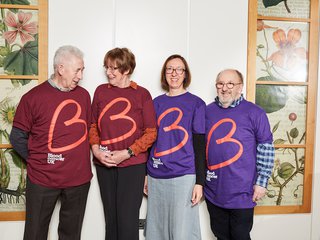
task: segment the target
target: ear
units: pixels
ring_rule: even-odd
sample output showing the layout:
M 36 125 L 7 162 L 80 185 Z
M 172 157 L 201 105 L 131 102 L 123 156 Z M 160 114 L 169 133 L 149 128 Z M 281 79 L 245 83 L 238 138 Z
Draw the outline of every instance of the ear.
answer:
M 127 70 L 122 74 L 127 75 L 128 75 L 130 70 Z
M 64 66 L 61 64 L 60 64 L 57 69 L 58 71 L 58 73 L 60 76 L 63 75 L 64 70 Z

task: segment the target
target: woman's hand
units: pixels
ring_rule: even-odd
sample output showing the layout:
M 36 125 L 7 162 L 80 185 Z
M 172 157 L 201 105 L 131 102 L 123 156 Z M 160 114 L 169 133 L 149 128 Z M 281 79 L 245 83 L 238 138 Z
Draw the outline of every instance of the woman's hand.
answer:
M 199 203 L 203 195 L 203 186 L 198 184 L 197 183 L 194 187 L 192 195 L 191 203 L 192 201 L 192 206 L 194 206 Z
M 144 187 L 143 191 L 144 193 L 144 194 L 148 196 L 148 180 L 147 176 L 145 176 Z
M 95 145 L 97 144 L 93 145 L 92 146 L 92 151 L 94 156 L 98 159 L 100 163 L 107 167 L 112 167 L 117 166 L 116 162 L 111 158 L 112 156 L 111 152 L 109 151 L 104 151 L 100 150 L 99 145 Z
M 125 150 L 118 150 L 112 151 L 110 152 L 111 156 L 110 158 L 114 163 L 115 161 L 116 165 L 120 164 L 121 162 L 130 158 L 130 156 L 127 149 L 123 149 Z

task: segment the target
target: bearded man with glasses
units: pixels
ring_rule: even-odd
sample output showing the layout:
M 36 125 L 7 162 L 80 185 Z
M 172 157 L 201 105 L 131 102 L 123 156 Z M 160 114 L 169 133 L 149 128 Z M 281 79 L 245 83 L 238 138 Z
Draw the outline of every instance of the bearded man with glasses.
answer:
M 206 107 L 206 150 L 207 164 L 206 183 L 204 189 L 205 197 L 210 217 L 210 221 L 211 229 L 218 240 L 249 240 L 253 222 L 254 207 L 256 206 L 256 202 L 265 195 L 268 181 L 273 169 L 274 155 L 273 137 L 270 129 L 270 125 L 266 114 L 264 110 L 258 106 L 245 100 L 242 94 L 243 84 L 243 76 L 238 70 L 232 69 L 228 69 L 219 73 L 216 79 L 216 84 L 217 96 L 214 102 L 210 104 Z

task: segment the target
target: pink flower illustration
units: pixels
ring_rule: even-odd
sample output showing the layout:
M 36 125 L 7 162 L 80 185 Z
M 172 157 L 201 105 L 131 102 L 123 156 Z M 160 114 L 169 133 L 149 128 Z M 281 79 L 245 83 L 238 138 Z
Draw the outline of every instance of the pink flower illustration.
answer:
M 30 34 L 36 34 L 37 32 L 37 22 L 32 22 L 28 23 L 32 17 L 32 13 L 18 12 L 18 22 L 16 18 L 16 16 L 11 12 L 9 10 L 4 20 L 4 22 L 7 26 L 12 28 L 12 30 L 4 32 L 3 37 L 7 40 L 9 44 L 12 44 L 16 39 L 19 34 L 19 36 L 23 45 L 27 42 L 30 41 L 34 41 L 34 37 Z
M 290 29 L 286 35 L 285 31 L 282 29 L 277 29 L 273 34 L 273 39 L 277 46 L 279 50 L 273 53 L 268 59 L 272 61 L 275 65 L 281 68 L 290 70 L 294 68 L 303 60 L 307 59 L 308 55 L 307 51 L 302 47 L 296 47 L 296 44 L 300 41 L 301 37 L 301 31 L 298 29 Z

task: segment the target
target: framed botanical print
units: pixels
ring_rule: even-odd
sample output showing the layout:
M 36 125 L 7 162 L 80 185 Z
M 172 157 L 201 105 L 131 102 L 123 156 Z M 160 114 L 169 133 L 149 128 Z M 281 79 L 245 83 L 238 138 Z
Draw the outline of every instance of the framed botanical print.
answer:
M 47 78 L 47 0 L 0 0 L 0 89 L 1 93 L 0 98 L 0 220 L 23 220 L 25 213 L 26 168 L 25 162 L 12 148 L 9 138 L 16 109 L 22 95 Z
M 247 86 L 247 98 L 260 106 L 266 111 L 271 127 L 275 148 L 275 161 L 273 171 L 268 185 L 266 197 L 259 201 L 256 213 L 291 213 L 310 212 L 311 206 L 311 200 L 314 142 L 315 118 L 315 105 L 317 82 L 319 21 L 318 16 L 318 0 L 249 0 L 248 45 Z

